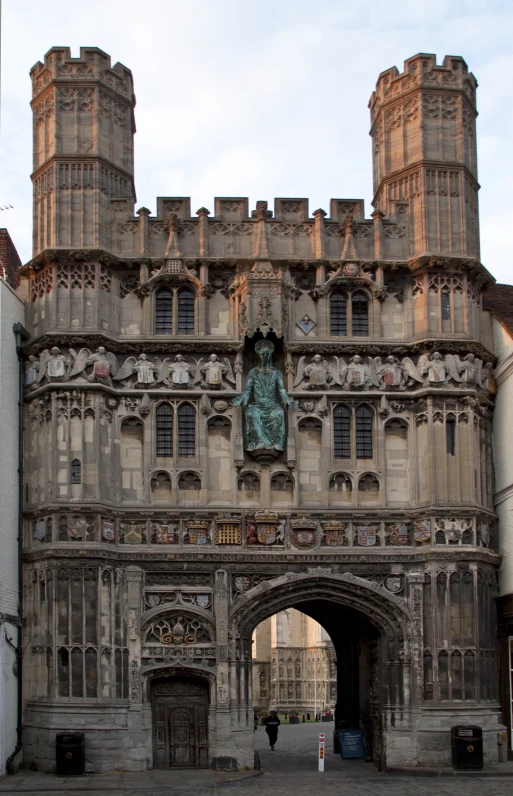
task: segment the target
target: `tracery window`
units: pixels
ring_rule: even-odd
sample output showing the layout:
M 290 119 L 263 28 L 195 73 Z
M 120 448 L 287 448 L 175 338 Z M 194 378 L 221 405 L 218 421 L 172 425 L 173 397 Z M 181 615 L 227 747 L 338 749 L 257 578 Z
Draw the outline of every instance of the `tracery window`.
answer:
M 156 293 L 155 306 L 155 316 L 156 320 L 155 325 L 155 334 L 171 334 L 173 331 L 173 293 L 170 289 L 162 288 Z
M 351 458 L 351 411 L 349 407 L 340 404 L 335 407 L 333 415 L 334 425 L 334 458 Z
M 353 336 L 367 336 L 369 333 L 368 310 L 368 300 L 365 294 L 359 292 L 352 294 L 352 332 Z
M 194 408 L 191 404 L 185 403 L 180 406 L 178 410 L 178 453 L 179 457 L 191 457 L 195 456 L 196 423 L 195 424 L 196 414 Z
M 369 336 L 369 301 L 367 296 L 363 291 L 347 292 L 340 290 L 334 290 L 330 296 L 330 331 L 332 336 Z
M 347 302 L 346 295 L 340 291 L 335 291 L 331 294 L 330 301 L 330 310 L 331 332 L 332 335 L 343 336 L 347 336 Z
M 183 288 L 178 293 L 178 334 L 194 334 L 195 329 L 194 296 L 193 292 L 187 288 Z
M 71 463 L 70 480 L 71 484 L 81 484 L 81 463 L 79 459 L 74 459 Z
M 162 287 L 155 293 L 155 334 L 167 334 L 190 335 L 195 333 L 195 293 L 190 287 L 184 287 L 177 290 L 170 287 Z
M 367 406 L 364 405 L 357 408 L 355 413 L 356 423 L 356 457 L 362 459 L 373 458 L 373 411 Z
M 356 459 L 373 459 L 373 453 L 374 413 L 371 407 L 367 405 L 358 406 L 354 412 L 351 406 L 344 404 L 337 404 L 333 410 L 333 459 L 353 459 L 356 453 Z
M 168 403 L 163 403 L 158 406 L 156 412 L 156 455 L 169 457 L 173 455 L 173 409 Z

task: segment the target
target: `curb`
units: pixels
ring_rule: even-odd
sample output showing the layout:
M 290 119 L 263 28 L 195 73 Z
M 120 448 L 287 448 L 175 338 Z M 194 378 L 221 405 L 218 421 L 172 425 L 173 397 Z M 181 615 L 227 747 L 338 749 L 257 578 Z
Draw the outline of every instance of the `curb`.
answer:
M 505 770 L 492 770 L 488 769 L 476 770 L 456 770 L 448 768 L 439 769 L 423 768 L 415 768 L 387 768 L 383 774 L 394 776 L 440 777 L 455 777 L 486 778 L 502 778 L 513 777 L 513 767 Z

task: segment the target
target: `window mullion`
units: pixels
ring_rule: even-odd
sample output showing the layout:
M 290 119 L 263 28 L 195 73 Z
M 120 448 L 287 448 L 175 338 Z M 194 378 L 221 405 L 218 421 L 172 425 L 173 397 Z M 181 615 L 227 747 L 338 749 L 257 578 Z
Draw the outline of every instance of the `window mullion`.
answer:
M 353 324 L 352 301 L 352 295 L 353 295 L 352 291 L 347 292 L 346 309 L 346 327 L 347 331 L 346 332 L 347 336 L 353 336 Z

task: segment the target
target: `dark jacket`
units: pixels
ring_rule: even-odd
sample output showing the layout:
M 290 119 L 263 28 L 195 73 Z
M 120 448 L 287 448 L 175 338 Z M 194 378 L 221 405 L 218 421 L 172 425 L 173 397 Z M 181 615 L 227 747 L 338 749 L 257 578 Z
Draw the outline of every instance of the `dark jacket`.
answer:
M 273 717 L 269 714 L 264 720 L 264 722 L 263 722 L 266 727 L 266 729 L 269 728 L 273 729 L 277 731 L 277 729 L 280 724 L 280 720 L 278 716 L 277 715 Z

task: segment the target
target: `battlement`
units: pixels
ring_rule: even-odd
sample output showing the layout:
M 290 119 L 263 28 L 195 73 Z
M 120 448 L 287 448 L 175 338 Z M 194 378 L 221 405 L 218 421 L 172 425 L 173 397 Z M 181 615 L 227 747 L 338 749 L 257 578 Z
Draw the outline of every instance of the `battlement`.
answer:
M 389 103 L 406 94 L 419 89 L 456 90 L 462 91 L 470 102 L 475 108 L 477 81 L 473 74 L 469 73 L 467 64 L 461 56 L 445 56 L 442 65 L 438 65 L 435 54 L 420 53 L 404 61 L 404 72 L 400 73 L 395 65 L 379 74 L 375 90 L 372 94 L 368 104 L 373 118 L 380 105 Z
M 254 222 L 261 219 L 277 221 L 287 224 L 298 224 L 314 221 L 315 217 L 320 213 L 326 222 L 342 223 L 348 215 L 355 222 L 365 221 L 364 199 L 345 199 L 331 198 L 329 205 L 330 211 L 329 215 L 322 209 L 315 210 L 310 217 L 308 198 L 274 198 L 274 211 L 268 209 L 268 201 L 257 201 L 255 209 L 250 211 L 248 197 L 214 197 L 214 215 L 206 208 L 199 208 L 193 218 L 190 197 L 157 197 L 157 207 L 156 220 L 167 220 L 170 214 L 175 215 L 178 221 L 194 220 L 195 216 L 210 216 L 212 220 L 230 223 Z M 137 214 L 152 215 L 147 209 L 141 208 Z M 116 205 L 120 201 L 115 199 Z M 369 218 L 368 223 L 373 224 Z
M 44 64 L 39 61 L 33 66 L 30 72 L 33 97 L 37 97 L 53 80 L 58 82 L 99 80 L 107 85 L 112 90 L 127 98 L 132 98 L 133 92 L 133 81 L 131 71 L 122 64 L 118 62 L 112 66 L 110 56 L 97 47 L 80 47 L 80 57 L 72 57 L 70 47 L 53 47 L 45 54 Z

